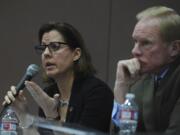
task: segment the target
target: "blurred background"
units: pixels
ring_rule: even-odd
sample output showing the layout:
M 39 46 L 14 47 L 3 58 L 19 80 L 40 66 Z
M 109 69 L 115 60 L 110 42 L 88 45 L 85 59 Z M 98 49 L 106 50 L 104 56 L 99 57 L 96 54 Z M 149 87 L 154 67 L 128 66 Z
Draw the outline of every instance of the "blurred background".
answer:
M 38 28 L 44 23 L 51 21 L 67 22 L 73 25 L 82 35 L 85 41 L 87 47 L 92 57 L 92 61 L 98 72 L 97 76 L 107 82 L 112 89 L 114 84 L 116 69 L 116 65 L 118 60 L 130 58 L 131 57 L 131 51 L 133 44 L 131 36 L 136 20 L 135 15 L 139 12 L 148 7 L 158 5 L 164 5 L 175 9 L 180 15 L 180 4 L 179 0 L 0 0 L 0 59 L 1 63 L 0 70 L 0 103 L 2 103 L 5 94 L 11 85 L 16 85 L 24 74 L 26 69 L 29 64 L 33 63 L 41 65 L 40 57 L 35 52 L 33 48 L 38 42 Z M 27 91 L 24 93 L 28 96 L 30 113 L 37 114 L 37 106 Z M 41 73 L 33 80 L 41 84 Z

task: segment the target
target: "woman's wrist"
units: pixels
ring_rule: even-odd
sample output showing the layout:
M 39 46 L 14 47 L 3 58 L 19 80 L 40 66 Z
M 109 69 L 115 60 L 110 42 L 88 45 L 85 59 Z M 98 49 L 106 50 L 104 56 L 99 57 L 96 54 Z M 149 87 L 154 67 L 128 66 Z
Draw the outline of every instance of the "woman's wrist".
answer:
M 58 108 L 56 114 L 54 111 L 54 114 L 50 113 L 52 114 L 48 113 L 45 113 L 46 119 L 49 120 L 60 120 L 60 116 L 58 112 Z
M 45 109 L 47 110 L 43 109 L 45 114 L 46 119 L 49 120 L 60 120 L 60 114 L 58 113 L 59 107 L 60 106 L 56 106 L 53 110 L 52 108 L 48 110 L 47 108 Z M 50 111 L 51 110 L 53 111 Z

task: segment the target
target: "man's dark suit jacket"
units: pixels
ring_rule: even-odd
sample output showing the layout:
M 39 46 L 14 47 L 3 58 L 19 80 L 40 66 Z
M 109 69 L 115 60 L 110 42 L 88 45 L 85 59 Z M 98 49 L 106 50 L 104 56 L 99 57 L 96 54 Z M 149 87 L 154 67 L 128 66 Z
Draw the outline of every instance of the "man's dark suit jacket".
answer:
M 113 95 L 112 91 L 104 82 L 97 78 L 93 76 L 87 76 L 89 77 L 78 79 L 76 78 L 74 81 L 71 93 L 70 100 L 68 108 L 68 110 L 66 118 L 66 122 L 69 123 L 81 125 L 90 128 L 95 129 L 99 131 L 105 132 L 109 132 L 111 118 L 111 114 L 113 105 Z M 56 84 L 54 84 L 45 89 L 45 90 L 49 96 L 53 97 L 54 93 L 59 93 L 59 91 Z M 44 117 L 44 113 L 40 108 L 39 114 Z
M 169 69 L 167 73 L 163 79 L 160 82 L 158 89 L 154 90 L 154 82 L 153 75 L 149 75 L 145 76 L 132 87 L 132 92 L 135 93 L 136 97 L 136 102 L 138 103 L 139 107 L 139 116 L 138 131 L 153 132 L 163 132 L 171 134 L 180 134 L 180 59 L 178 58 L 173 62 L 169 65 Z

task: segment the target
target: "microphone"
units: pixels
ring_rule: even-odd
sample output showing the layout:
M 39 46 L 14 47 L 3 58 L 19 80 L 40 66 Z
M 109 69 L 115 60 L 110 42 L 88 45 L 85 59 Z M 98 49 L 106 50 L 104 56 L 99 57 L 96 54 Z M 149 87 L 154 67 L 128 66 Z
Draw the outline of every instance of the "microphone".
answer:
M 29 81 L 30 80 L 39 72 L 39 67 L 35 64 L 30 64 L 27 69 L 26 72 L 20 81 L 17 85 L 16 88 L 17 94 L 14 96 L 18 95 L 19 91 L 23 89 L 25 86 L 24 82 L 27 80 Z M 6 108 L 6 107 L 10 105 L 11 104 L 5 104 L 4 107 L 3 107 L 1 112 L 0 113 L 0 117 L 2 115 Z
M 35 64 L 30 64 L 27 69 L 26 72 L 20 81 L 17 85 L 16 88 L 17 94 L 19 94 L 17 93 L 25 87 L 24 81 L 25 82 L 26 80 L 29 81 L 39 72 L 39 67 Z

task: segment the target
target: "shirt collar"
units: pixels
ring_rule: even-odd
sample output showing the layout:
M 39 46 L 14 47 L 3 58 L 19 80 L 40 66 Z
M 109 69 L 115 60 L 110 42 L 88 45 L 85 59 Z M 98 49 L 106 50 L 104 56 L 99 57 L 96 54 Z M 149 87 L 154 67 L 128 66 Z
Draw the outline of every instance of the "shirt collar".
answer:
M 169 65 L 168 67 L 162 69 L 159 73 L 160 74 L 155 75 L 155 81 L 163 79 L 167 73 L 169 69 Z

